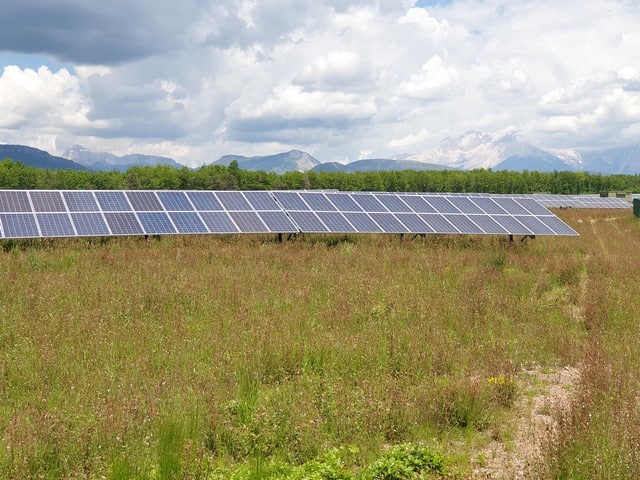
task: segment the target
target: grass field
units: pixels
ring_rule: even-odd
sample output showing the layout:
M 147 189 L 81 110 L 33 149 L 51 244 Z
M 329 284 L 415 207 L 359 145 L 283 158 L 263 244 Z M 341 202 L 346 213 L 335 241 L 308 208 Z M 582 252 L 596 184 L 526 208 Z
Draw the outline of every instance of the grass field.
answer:
M 129 238 L 5 243 L 0 265 L 0 478 L 168 479 L 173 478 L 409 478 L 421 469 L 423 478 L 466 478 L 472 475 L 479 449 L 494 438 L 509 442 L 512 405 L 525 392 L 523 372 L 573 366 L 582 372 L 572 413 L 561 418 L 559 438 L 547 447 L 544 464 L 535 466 L 538 478 L 640 478 L 640 295 L 640 222 L 627 211 L 566 211 L 558 212 L 582 236 L 546 238 L 510 245 L 498 237 L 432 237 L 410 240 L 387 236 L 307 237 L 279 244 L 266 237 L 164 237 L 159 240 Z

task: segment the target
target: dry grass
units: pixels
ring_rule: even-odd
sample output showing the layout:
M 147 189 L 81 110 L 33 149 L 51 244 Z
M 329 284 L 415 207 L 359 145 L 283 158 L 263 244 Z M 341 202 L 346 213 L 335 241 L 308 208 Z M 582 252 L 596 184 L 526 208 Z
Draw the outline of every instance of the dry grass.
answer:
M 543 475 L 571 477 L 586 452 L 604 437 L 610 447 L 621 441 L 630 448 L 606 455 L 610 466 L 625 474 L 638 456 L 638 327 L 631 312 L 638 312 L 638 259 L 629 246 L 637 242 L 639 228 L 626 214 L 608 221 L 609 213 L 568 211 L 562 214 L 583 235 L 579 238 L 540 238 L 526 244 L 509 246 L 501 239 L 490 237 L 431 238 L 403 241 L 390 237 L 309 238 L 277 245 L 271 238 L 166 237 L 159 241 L 128 238 L 105 241 L 64 240 L 9 246 L 0 261 L 0 473 L 3 478 L 139 478 L 204 477 L 216 467 L 265 458 L 299 465 L 336 446 L 357 445 L 348 467 L 354 470 L 375 458 L 385 445 L 404 442 L 425 442 L 446 452 L 462 477 L 469 467 L 468 447 L 502 426 L 517 392 L 518 377 L 524 369 L 584 365 L 580 408 L 564 425 Z

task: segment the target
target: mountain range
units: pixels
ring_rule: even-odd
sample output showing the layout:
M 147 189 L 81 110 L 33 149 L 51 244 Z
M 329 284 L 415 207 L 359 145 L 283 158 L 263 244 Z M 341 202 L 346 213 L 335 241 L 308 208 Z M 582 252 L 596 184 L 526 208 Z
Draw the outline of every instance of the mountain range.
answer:
M 20 145 L 6 145 L 0 145 L 0 160 L 7 158 L 17 161 L 27 166 L 40 168 L 53 169 L 62 169 L 80 171 L 87 171 L 90 169 L 78 163 L 70 161 L 61 157 L 52 155 L 45 151 L 31 147 Z
M 582 171 L 606 174 L 640 174 L 640 143 L 631 146 L 605 149 L 582 149 L 544 150 L 525 142 L 516 132 L 496 133 L 470 132 L 460 136 L 445 138 L 438 147 L 416 154 L 404 154 L 391 158 L 376 158 L 362 159 L 346 164 L 338 162 L 322 162 L 305 152 L 298 150 L 263 156 L 224 155 L 212 164 L 217 165 L 228 165 L 234 160 L 242 170 L 262 170 L 280 174 L 290 171 L 337 171 L 348 172 L 361 171 L 457 169 L 464 170 L 481 169 L 548 172 L 555 171 Z M 74 145 L 59 158 L 44 151 L 21 145 L 0 145 L 0 159 L 10 158 L 28 165 L 42 168 L 82 170 L 113 170 L 124 171 L 135 165 L 145 166 L 166 165 L 176 168 L 184 168 L 181 164 L 168 157 L 134 154 L 119 156 L 104 152 L 93 152 L 79 145 Z
M 290 171 L 308 171 L 319 165 L 319 161 L 307 153 L 297 150 L 293 150 L 288 152 L 272 155 L 247 157 L 240 155 L 226 155 L 212 163 L 215 165 L 221 165 L 228 166 L 232 161 L 236 161 L 240 169 L 251 170 L 261 170 L 268 171 L 280 174 Z
M 93 152 L 82 146 L 77 144 L 66 150 L 62 156 L 64 159 L 72 161 L 85 167 L 91 170 L 115 170 L 123 172 L 134 165 L 142 166 L 167 165 L 176 168 L 182 168 L 183 166 L 172 159 L 167 157 L 138 154 L 129 154 L 122 156 L 117 156 L 111 153 L 103 152 Z

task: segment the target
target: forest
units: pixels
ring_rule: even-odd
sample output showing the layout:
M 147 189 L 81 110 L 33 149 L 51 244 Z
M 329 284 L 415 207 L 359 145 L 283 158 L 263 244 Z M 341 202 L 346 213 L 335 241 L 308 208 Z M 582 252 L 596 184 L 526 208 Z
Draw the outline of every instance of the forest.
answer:
M 232 162 L 229 166 L 209 165 L 194 169 L 185 168 L 179 169 L 163 165 L 151 167 L 135 166 L 124 172 L 112 171 L 82 171 L 41 169 L 24 165 L 7 158 L 0 162 L 0 189 L 116 189 L 235 190 L 326 189 L 346 191 L 460 192 L 477 192 L 501 194 L 545 193 L 558 194 L 594 194 L 613 191 L 640 192 L 640 175 L 604 175 L 585 172 L 556 171 L 550 172 L 522 171 L 496 171 L 480 169 L 469 171 L 447 170 L 419 171 L 381 171 L 346 173 L 342 172 L 290 172 L 283 174 L 239 169 L 237 162 Z

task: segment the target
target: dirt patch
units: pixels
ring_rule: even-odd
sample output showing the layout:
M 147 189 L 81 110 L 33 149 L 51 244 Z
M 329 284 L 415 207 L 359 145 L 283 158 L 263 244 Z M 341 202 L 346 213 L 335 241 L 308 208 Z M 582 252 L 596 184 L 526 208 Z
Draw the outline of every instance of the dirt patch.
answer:
M 551 372 L 545 372 L 534 370 L 523 372 L 522 393 L 514 406 L 513 434 L 509 440 L 493 440 L 477 457 L 477 466 L 474 470 L 472 479 L 523 479 L 534 478 L 536 469 L 543 463 L 545 448 L 557 441 L 559 419 L 569 414 L 572 407 L 576 388 L 580 378 L 580 372 L 577 368 L 567 367 Z

